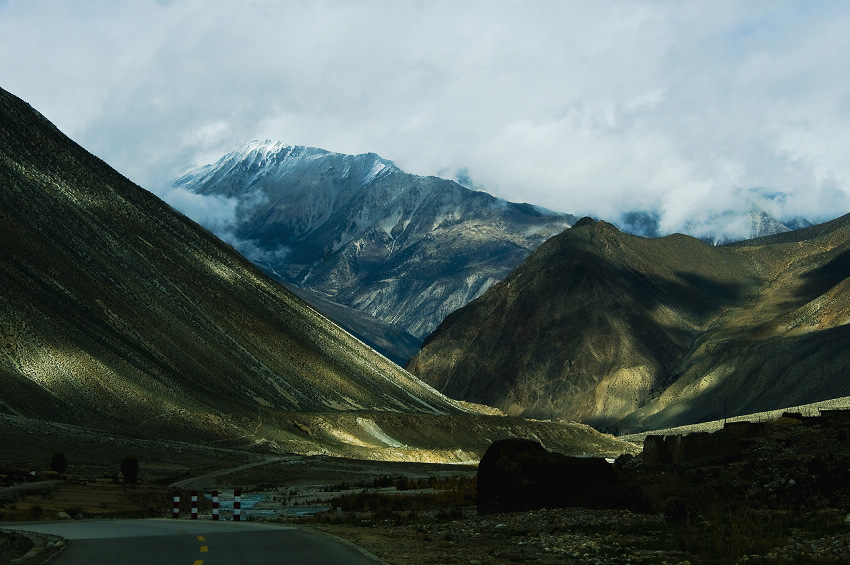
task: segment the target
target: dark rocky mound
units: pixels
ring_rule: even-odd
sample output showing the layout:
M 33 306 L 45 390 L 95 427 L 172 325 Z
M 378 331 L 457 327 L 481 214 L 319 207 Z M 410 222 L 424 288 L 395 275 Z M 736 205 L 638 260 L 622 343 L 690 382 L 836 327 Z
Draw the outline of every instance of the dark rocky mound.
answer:
M 478 499 L 477 504 L 479 514 L 523 511 L 546 508 L 581 507 L 596 509 L 626 509 L 638 512 L 652 511 L 651 505 L 629 478 L 602 458 L 588 458 L 572 457 L 548 451 L 539 443 L 523 439 L 507 439 L 494 442 L 485 453 L 479 465 L 477 476 Z

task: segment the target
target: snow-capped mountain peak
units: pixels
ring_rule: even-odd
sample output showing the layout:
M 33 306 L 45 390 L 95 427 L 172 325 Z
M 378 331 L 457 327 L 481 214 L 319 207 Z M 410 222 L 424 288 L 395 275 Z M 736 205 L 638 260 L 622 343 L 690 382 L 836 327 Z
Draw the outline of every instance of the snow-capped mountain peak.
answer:
M 227 233 L 219 233 L 250 259 L 285 280 L 399 326 L 423 338 L 451 311 L 473 299 L 519 264 L 539 244 L 572 224 L 572 216 L 507 202 L 480 191 L 470 190 L 451 180 L 408 174 L 373 152 L 350 156 L 321 149 L 266 141 L 254 141 L 211 164 L 191 171 L 173 182 L 172 189 L 185 191 L 198 198 L 225 199 L 234 209 Z M 217 225 L 206 225 L 216 233 L 223 231 Z
M 170 183 L 165 192 L 179 186 L 197 193 L 207 193 L 206 187 L 212 185 L 217 189 L 209 192 L 221 192 L 219 180 L 226 177 L 232 182 L 245 186 L 278 184 L 294 176 L 315 175 L 333 175 L 351 184 L 362 186 L 373 182 L 389 174 L 403 172 L 391 162 L 373 153 L 354 155 L 336 153 L 319 148 L 304 146 L 292 146 L 279 141 L 255 140 L 224 155 L 214 163 L 202 166 L 188 171 Z

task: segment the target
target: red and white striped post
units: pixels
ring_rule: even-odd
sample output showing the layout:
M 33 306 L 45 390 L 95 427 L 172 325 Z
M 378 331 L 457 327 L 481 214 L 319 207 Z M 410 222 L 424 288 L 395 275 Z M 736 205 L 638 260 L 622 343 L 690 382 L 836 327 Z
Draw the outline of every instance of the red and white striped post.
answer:
M 179 490 L 174 490 L 173 495 L 172 518 L 179 518 L 180 510 L 180 494 Z
M 191 519 L 198 519 L 198 496 L 196 490 L 191 490 Z
M 241 516 L 241 497 L 242 489 L 240 488 L 234 490 L 233 515 L 233 521 L 240 521 Z
M 219 521 L 219 507 L 218 490 L 212 490 L 212 521 Z

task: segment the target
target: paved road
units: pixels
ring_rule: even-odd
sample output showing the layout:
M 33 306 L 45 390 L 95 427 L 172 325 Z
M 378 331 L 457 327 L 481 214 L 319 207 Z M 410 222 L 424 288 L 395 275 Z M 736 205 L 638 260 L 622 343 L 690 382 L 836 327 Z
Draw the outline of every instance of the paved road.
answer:
M 51 565 L 113 564 L 118 565 L 217 565 L 250 563 L 254 565 L 276 565 L 292 563 L 308 563 L 312 565 L 374 565 L 381 562 L 352 545 L 329 536 L 297 528 L 245 522 L 159 519 L 147 520 L 110 520 L 0 524 L 4 528 L 59 535 L 68 540 L 66 550 L 50 561 Z

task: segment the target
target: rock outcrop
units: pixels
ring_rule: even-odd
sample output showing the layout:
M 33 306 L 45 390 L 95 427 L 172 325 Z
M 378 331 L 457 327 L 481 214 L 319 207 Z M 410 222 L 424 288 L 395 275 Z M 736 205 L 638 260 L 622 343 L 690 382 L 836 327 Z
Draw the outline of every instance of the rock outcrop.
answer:
M 524 511 L 545 508 L 580 507 L 597 509 L 618 508 L 641 512 L 651 510 L 651 506 L 636 486 L 616 468 L 601 458 L 572 457 L 548 451 L 540 444 L 531 440 L 507 439 L 494 442 L 480 460 L 477 477 L 478 499 L 477 506 L 480 514 Z

